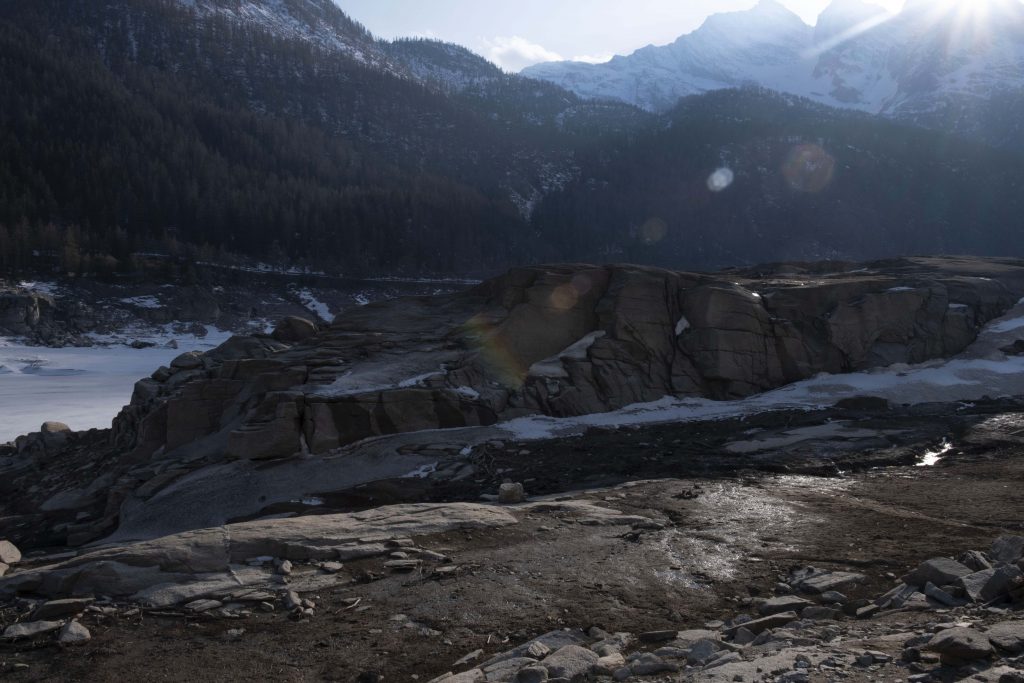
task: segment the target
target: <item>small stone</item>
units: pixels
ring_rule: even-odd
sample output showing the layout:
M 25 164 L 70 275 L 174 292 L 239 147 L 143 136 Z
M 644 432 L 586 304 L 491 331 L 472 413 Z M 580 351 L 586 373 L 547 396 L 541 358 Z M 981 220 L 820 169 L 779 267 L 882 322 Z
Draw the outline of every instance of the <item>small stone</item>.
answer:
M 343 568 L 343 564 L 339 562 L 331 561 L 323 562 L 319 565 L 320 569 L 325 572 L 330 574 L 334 574 L 340 572 Z
M 870 604 L 856 610 L 855 615 L 857 619 L 864 619 L 872 617 L 880 611 L 880 607 L 875 604 Z
M 396 559 L 394 560 L 390 560 L 384 563 L 384 567 L 401 572 L 410 572 L 420 567 L 421 561 L 417 559 Z
M 0 577 L 3 577 L 9 569 L 9 565 L 5 564 L 7 563 L 0 562 Z
M 274 604 L 267 602 L 260 602 L 258 606 L 263 612 L 271 613 L 276 610 Z
M 286 576 L 291 574 L 293 570 L 293 565 L 291 561 L 286 559 L 284 560 L 275 561 L 275 570 L 278 575 Z
M 720 646 L 718 642 L 710 639 L 703 639 L 693 644 L 690 649 L 687 655 L 687 662 L 692 665 L 703 665 L 712 659 L 713 656 L 720 650 Z
M 604 656 L 599 659 L 592 672 L 596 675 L 603 675 L 608 676 L 612 675 L 618 670 L 625 666 L 625 659 L 621 653 L 612 653 L 612 654 Z
M 475 661 L 479 659 L 484 653 L 484 649 L 477 649 L 467 654 L 458 660 L 453 665 L 454 668 L 458 668 Z
M 740 661 L 742 661 L 742 658 L 738 652 L 726 652 L 720 654 L 714 658 L 705 665 L 705 670 L 716 668 L 723 665 Z
M 958 559 L 960 563 L 975 571 L 981 571 L 992 568 L 992 565 L 984 553 L 974 550 L 970 550 L 962 554 Z
M 551 648 L 539 641 L 534 641 L 528 645 L 525 651 L 525 655 L 537 659 L 541 659 L 550 654 Z
M 746 621 L 741 624 L 736 624 L 734 619 L 734 625 L 724 630 L 727 635 L 734 635 L 739 626 L 743 626 L 753 633 L 757 634 L 767 629 L 773 628 L 787 624 L 798 619 L 798 615 L 794 612 L 790 611 L 772 615 L 755 620 Z
M 820 595 L 823 602 L 830 604 L 840 604 L 842 605 L 847 603 L 848 599 L 846 595 L 837 591 L 826 591 Z
M 19 549 L 12 543 L 6 540 L 0 540 L 0 563 L 11 565 L 17 564 L 22 559 L 22 555 Z
M 757 636 L 748 629 L 741 627 L 736 630 L 733 640 L 734 643 L 738 645 L 746 645 L 754 641 Z
M 294 591 L 287 591 L 284 596 L 283 601 L 284 607 L 289 611 L 302 607 L 302 598 Z
M 525 499 L 525 491 L 522 483 L 515 483 L 507 482 L 500 485 L 498 495 L 498 502 L 504 504 L 513 504 L 522 503 Z
M 802 619 L 815 620 L 832 620 L 836 618 L 837 612 L 831 608 L 815 605 L 804 608 L 800 615 Z
M 91 633 L 85 626 L 76 621 L 71 621 L 63 626 L 60 631 L 58 637 L 58 642 L 63 645 L 77 645 L 87 643 L 91 638 Z
M 225 635 L 230 638 L 238 638 L 242 636 L 246 632 L 244 628 L 236 628 L 234 629 L 230 629 L 225 632 Z
M 630 663 L 630 668 L 634 675 L 650 675 L 676 671 L 677 667 L 666 662 L 656 655 L 649 653 L 645 653 Z

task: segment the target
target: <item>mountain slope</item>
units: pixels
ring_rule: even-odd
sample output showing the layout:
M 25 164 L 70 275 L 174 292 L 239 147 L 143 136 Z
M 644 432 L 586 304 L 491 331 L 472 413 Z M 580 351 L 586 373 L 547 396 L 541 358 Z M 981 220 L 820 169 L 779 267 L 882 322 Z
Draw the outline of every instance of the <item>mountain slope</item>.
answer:
M 534 227 L 553 248 L 550 260 L 570 258 L 601 262 L 635 262 L 684 267 L 727 266 L 769 260 L 857 259 L 919 253 L 1020 254 L 1019 215 L 1024 209 L 1024 161 L 1020 154 L 995 150 L 948 135 L 823 106 L 769 90 L 725 90 L 687 98 L 666 115 L 666 125 L 639 138 L 633 145 L 602 162 L 580 159 L 588 174 L 545 198 L 536 209 Z

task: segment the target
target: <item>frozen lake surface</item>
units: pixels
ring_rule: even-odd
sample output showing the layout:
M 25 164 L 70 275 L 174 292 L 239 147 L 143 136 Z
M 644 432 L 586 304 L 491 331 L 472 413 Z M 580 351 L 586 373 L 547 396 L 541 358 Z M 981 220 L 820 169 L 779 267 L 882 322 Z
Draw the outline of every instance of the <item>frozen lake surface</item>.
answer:
M 144 349 L 134 349 L 124 346 L 81 348 L 52 348 L 25 346 L 0 338 L 0 443 L 5 443 L 24 433 L 37 431 L 44 421 L 54 420 L 66 423 L 74 430 L 109 427 L 113 418 L 129 400 L 136 381 L 149 375 L 161 365 L 166 365 L 178 355 L 191 350 L 208 351 L 229 338 L 230 333 L 209 329 L 205 338 L 188 335 L 170 335 L 148 340 L 165 343 L 173 338 L 178 344 L 178 349 L 160 347 Z

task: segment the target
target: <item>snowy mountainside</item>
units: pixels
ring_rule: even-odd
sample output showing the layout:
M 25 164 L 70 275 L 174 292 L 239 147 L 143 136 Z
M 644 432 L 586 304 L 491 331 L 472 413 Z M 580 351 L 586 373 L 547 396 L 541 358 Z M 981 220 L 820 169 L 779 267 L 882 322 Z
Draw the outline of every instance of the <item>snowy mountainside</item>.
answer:
M 341 51 L 362 62 L 379 65 L 386 63 L 386 57 L 374 37 L 363 27 L 349 18 L 332 0 L 176 0 L 179 4 L 196 12 L 201 17 L 218 16 L 259 27 L 279 37 L 304 40 L 331 51 Z
M 993 0 L 986 10 L 938 7 L 935 3 L 911 3 L 897 16 L 862 0 L 834 0 L 819 17 L 816 27 L 809 26 L 775 0 L 762 0 L 751 10 L 713 15 L 701 27 L 666 46 L 649 46 L 599 65 L 570 62 L 543 63 L 524 70 L 523 75 L 548 80 L 589 98 L 614 98 L 654 111 L 665 111 L 684 96 L 750 84 L 805 97 L 830 106 L 853 109 L 934 127 L 952 126 L 958 132 L 981 133 L 980 112 L 1007 93 L 1024 91 L 1024 5 L 1016 0 Z

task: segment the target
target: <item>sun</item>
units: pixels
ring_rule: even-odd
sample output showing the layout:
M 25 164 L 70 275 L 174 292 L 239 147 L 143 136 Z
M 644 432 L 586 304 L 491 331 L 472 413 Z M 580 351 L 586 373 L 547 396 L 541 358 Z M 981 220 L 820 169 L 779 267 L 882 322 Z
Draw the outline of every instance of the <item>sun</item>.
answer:
M 1010 23 L 1024 27 L 1024 4 L 1019 0 L 908 0 L 907 7 L 917 11 L 924 28 L 941 27 L 946 32 L 948 47 L 971 47 L 982 48 L 987 46 L 991 39 Z

